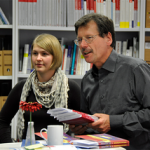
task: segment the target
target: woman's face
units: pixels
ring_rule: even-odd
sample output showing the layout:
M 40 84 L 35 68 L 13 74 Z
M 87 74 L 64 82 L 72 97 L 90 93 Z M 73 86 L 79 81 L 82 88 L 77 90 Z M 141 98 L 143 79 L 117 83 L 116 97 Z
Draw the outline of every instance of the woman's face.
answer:
M 53 70 L 50 70 L 50 68 L 52 64 L 53 60 L 53 56 L 49 53 L 40 47 L 36 45 L 33 46 L 32 55 L 32 62 L 34 69 L 38 72 L 36 73 L 43 74 L 48 74 Z

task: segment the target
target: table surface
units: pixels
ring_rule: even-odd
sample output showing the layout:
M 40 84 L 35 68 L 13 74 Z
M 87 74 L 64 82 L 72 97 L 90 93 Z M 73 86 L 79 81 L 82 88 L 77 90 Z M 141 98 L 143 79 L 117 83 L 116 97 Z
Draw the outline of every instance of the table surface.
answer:
M 24 148 L 21 148 L 21 143 L 23 142 L 17 142 L 15 143 L 6 143 L 0 144 L 0 149 L 2 150 L 16 150 L 14 149 L 19 150 L 24 150 Z M 110 148 L 100 149 L 103 150 L 125 150 L 125 148 L 119 147 L 115 148 Z M 101 150 L 99 149 L 90 149 L 93 150 Z M 12 149 L 10 149 L 10 148 L 11 148 Z

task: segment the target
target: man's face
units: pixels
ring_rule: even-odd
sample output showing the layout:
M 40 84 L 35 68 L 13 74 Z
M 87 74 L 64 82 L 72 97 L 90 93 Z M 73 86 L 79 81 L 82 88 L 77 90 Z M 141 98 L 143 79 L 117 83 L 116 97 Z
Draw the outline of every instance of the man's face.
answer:
M 86 62 L 96 64 L 94 65 L 98 68 L 102 68 L 101 67 L 105 62 L 110 54 L 110 52 L 112 49 L 110 46 L 112 42 L 112 38 L 110 33 L 107 33 L 109 34 L 103 37 L 105 38 L 100 37 L 99 34 L 97 25 L 94 21 L 90 21 L 86 26 L 82 26 L 78 28 L 78 36 L 77 38 L 82 40 L 82 41 L 79 47 L 86 61 Z M 90 39 L 90 38 L 95 35 L 96 35 L 91 43 L 87 43 L 84 39 Z

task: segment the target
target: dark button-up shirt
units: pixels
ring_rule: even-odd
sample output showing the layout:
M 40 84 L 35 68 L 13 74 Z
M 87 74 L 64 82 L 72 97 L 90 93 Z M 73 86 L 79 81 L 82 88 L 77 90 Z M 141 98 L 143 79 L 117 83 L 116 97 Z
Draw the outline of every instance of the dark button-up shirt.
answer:
M 100 69 L 97 69 L 94 64 L 93 67 L 83 78 L 81 84 L 82 101 L 81 102 L 81 111 L 91 114 L 98 113 L 104 113 L 110 115 L 110 122 L 111 130 L 107 133 L 117 136 L 130 140 L 130 147 L 127 147 L 127 149 L 134 150 L 140 149 L 141 150 L 150 150 L 150 66 L 142 60 L 118 54 L 113 50 L 111 54 L 107 60 Z

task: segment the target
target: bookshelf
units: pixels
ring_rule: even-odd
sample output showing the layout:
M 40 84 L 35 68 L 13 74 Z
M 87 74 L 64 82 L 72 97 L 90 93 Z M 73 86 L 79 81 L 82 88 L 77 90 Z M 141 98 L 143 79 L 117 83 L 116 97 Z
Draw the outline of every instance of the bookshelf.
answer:
M 16 83 L 20 80 L 29 76 L 30 75 L 26 74 L 19 73 L 18 69 L 18 65 L 19 59 L 18 61 L 19 51 L 19 46 L 24 46 L 24 44 L 29 43 L 29 44 L 33 41 L 34 37 L 38 34 L 45 33 L 49 33 L 57 37 L 58 38 L 64 37 L 70 40 L 71 41 L 67 41 L 70 42 L 76 38 L 75 30 L 74 27 L 65 27 L 45 26 L 30 26 L 18 25 L 18 16 L 19 12 L 18 7 L 18 1 L 16 0 L 0 0 L 0 6 L 3 10 L 5 14 L 10 22 L 10 25 L 0 25 L 0 35 L 9 34 L 7 35 L 12 35 L 12 47 L 13 51 L 12 56 L 12 76 L 0 76 L 0 80 L 12 80 L 12 87 L 14 87 Z M 115 28 L 116 34 L 116 40 L 122 40 L 120 41 L 126 40 L 126 39 L 131 37 L 138 36 L 139 38 L 139 58 L 144 59 L 144 51 L 145 35 L 149 35 L 150 37 L 150 28 L 145 28 L 145 12 L 146 0 L 141 0 L 141 7 L 140 27 L 132 28 Z M 12 121 L 12 138 L 16 138 L 17 117 L 13 117 L 15 118 Z M 69 76 L 67 77 L 76 80 L 80 85 L 80 82 L 83 76 L 81 75 L 66 75 Z

